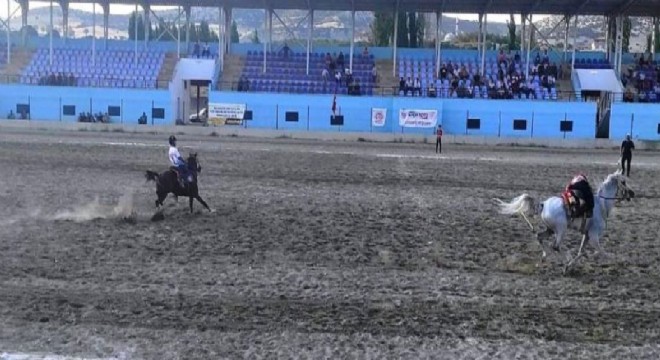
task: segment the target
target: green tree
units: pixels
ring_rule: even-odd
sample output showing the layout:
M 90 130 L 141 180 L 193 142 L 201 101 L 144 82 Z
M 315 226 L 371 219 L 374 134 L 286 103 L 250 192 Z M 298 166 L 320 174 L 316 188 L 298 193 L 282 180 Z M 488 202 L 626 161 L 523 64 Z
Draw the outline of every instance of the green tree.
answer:
M 230 40 L 231 38 L 231 43 L 239 43 L 240 41 L 240 37 L 237 28 L 236 22 L 234 21 L 232 21 L 231 28 L 231 33 Z
M 255 44 L 260 44 L 260 42 L 257 29 L 255 29 L 252 35 L 251 41 Z
M 417 28 L 416 13 L 414 12 L 408 12 L 407 15 L 408 20 L 407 24 L 408 36 L 408 47 L 413 48 L 417 48 L 417 39 L 418 41 L 417 32 Z
M 514 14 L 510 14 L 510 19 L 507 23 L 508 33 L 508 46 L 510 50 L 518 50 L 519 48 L 517 43 L 516 26 Z
M 371 44 L 374 46 L 386 46 L 390 45 L 390 41 L 392 40 L 394 24 L 393 14 L 389 12 L 374 12 L 374 19 L 371 25 Z
M 654 24 L 653 28 L 654 26 L 653 32 L 655 32 L 655 50 L 657 53 L 660 49 L 660 29 L 656 26 Z M 651 33 L 647 35 L 647 44 L 646 51 L 650 53 L 652 52 L 652 46 L 651 46 L 653 38 L 652 36 L 653 34 Z
M 128 27 L 129 32 L 128 36 L 130 40 L 135 40 L 135 35 L 136 27 L 137 25 L 137 40 L 144 40 L 145 36 L 144 20 L 141 15 L 137 14 L 137 23 L 136 20 L 136 15 L 135 11 L 130 14 L 129 20 L 129 29 Z
M 632 24 L 629 16 L 624 18 L 623 29 L 622 50 L 624 52 L 629 52 L 629 48 L 631 31 Z
M 204 20 L 200 22 L 199 29 L 199 40 L 203 42 L 208 42 L 212 41 L 212 35 L 207 21 Z

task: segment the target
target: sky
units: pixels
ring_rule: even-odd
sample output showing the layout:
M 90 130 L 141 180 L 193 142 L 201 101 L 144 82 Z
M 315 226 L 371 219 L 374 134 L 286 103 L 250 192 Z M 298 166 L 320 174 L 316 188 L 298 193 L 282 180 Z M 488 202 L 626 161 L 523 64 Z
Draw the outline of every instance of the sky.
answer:
M 110 13 L 115 14 L 129 14 L 134 10 L 134 6 L 124 5 L 111 5 Z M 16 2 L 9 0 L 4 1 L 0 2 L 0 15 L 4 20 L 7 16 L 7 4 L 5 1 L 10 1 L 12 12 L 19 6 Z M 509 16 L 508 14 L 500 14 L 496 15 L 494 14 L 488 16 L 488 22 L 500 22 L 504 23 L 508 20 Z M 447 13 L 446 16 L 457 17 L 462 20 L 478 20 L 478 14 L 453 14 Z M 92 8 L 92 4 L 70 4 L 71 9 L 85 10 L 91 12 Z M 49 2 L 30 2 L 30 7 L 33 8 L 49 6 Z M 16 19 L 20 18 L 20 11 L 15 13 L 12 19 Z M 153 10 L 167 9 L 172 7 L 153 7 Z M 96 11 L 101 14 L 102 11 L 100 6 L 97 6 Z M 543 15 L 539 16 L 535 16 L 535 20 L 539 20 L 544 17 Z M 521 22 L 520 15 L 516 19 L 517 23 Z M 56 2 L 53 6 L 57 6 Z

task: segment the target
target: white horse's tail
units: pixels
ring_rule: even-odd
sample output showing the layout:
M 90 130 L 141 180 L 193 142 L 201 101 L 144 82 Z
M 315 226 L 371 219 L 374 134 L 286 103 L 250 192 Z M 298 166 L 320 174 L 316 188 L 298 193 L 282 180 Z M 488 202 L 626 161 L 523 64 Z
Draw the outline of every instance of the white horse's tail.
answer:
M 500 207 L 500 213 L 507 215 L 519 214 L 528 215 L 534 215 L 542 210 L 542 206 L 535 206 L 536 200 L 531 196 L 527 194 L 523 194 L 513 199 L 511 202 L 505 202 L 498 199 L 494 199 Z

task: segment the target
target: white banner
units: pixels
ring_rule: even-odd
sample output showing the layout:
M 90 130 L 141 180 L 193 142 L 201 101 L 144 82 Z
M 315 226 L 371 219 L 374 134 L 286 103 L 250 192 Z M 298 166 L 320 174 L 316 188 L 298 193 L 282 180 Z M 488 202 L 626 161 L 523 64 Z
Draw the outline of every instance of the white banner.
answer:
M 437 116 L 438 110 L 420 110 L 400 109 L 399 116 L 399 122 L 400 126 L 405 127 L 432 128 L 436 126 L 438 120 Z
M 377 127 L 381 127 L 385 126 L 387 110 L 386 108 L 372 108 L 372 126 Z
M 209 103 L 208 110 L 208 117 L 212 118 L 235 119 L 242 120 L 246 109 L 246 105 L 244 104 L 213 103 Z

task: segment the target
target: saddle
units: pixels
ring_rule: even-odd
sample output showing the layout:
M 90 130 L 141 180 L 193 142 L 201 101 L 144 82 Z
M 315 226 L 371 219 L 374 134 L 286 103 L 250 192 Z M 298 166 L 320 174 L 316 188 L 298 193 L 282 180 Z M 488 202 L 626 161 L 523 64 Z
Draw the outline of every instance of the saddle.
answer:
M 561 193 L 561 197 L 563 202 L 564 207 L 569 218 L 573 219 L 582 217 L 586 214 L 586 218 L 591 218 L 593 213 L 592 209 L 589 209 L 586 201 L 579 190 L 566 190 Z

